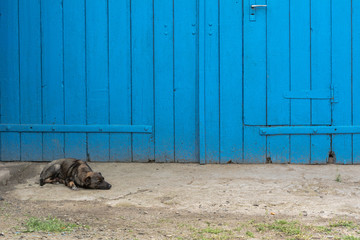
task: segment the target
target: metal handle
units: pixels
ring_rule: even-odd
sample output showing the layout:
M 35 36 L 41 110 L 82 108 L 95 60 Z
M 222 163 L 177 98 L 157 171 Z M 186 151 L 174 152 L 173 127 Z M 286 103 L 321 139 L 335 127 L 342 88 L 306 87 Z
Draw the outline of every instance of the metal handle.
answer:
M 251 8 L 255 9 L 253 8 L 263 7 L 267 7 L 267 5 L 251 5 Z

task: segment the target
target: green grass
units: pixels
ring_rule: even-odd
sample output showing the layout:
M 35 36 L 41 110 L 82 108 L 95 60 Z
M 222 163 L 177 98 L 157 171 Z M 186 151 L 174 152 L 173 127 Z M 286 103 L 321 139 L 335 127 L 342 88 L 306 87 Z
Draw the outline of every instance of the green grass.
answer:
M 79 228 L 80 226 L 76 224 L 63 222 L 63 221 L 56 218 L 51 218 L 41 219 L 33 217 L 30 217 L 25 223 L 24 225 L 25 229 L 23 232 L 68 232 L 72 231 L 76 228 Z
M 360 240 L 360 238 L 352 236 L 346 236 L 341 239 L 345 240 Z

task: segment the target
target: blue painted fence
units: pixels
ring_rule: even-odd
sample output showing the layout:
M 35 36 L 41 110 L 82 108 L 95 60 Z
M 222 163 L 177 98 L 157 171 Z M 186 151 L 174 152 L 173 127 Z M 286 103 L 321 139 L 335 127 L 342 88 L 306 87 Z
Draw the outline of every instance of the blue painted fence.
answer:
M 0 57 L 1 103 L 0 130 L 1 136 L 0 161 L 46 161 L 63 157 L 90 158 L 95 161 L 147 162 L 254 163 L 272 162 L 277 163 L 327 163 L 330 152 L 340 164 L 360 164 L 360 47 L 360 1 L 354 0 L 177 0 L 173 1 L 163 0 L 0 0 Z

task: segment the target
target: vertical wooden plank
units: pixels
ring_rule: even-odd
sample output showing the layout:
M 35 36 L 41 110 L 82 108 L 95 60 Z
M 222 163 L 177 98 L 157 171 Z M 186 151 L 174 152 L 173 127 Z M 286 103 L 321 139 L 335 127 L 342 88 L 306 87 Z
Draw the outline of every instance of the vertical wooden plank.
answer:
M 131 0 L 131 14 L 132 50 L 132 124 L 142 124 L 153 125 L 154 121 L 154 100 L 153 96 L 154 91 L 153 78 L 153 1 Z M 146 162 L 155 158 L 154 153 L 154 146 L 153 135 L 143 134 L 133 134 L 133 161 L 140 162 Z
M 289 79 L 290 75 L 289 70 L 290 66 L 289 65 L 289 1 L 277 0 L 272 1 L 268 1 L 267 14 L 267 125 L 288 125 L 290 122 L 290 112 L 289 114 L 290 104 L 289 99 L 284 99 L 284 92 L 290 91 L 290 83 Z
M 118 124 L 131 125 L 131 61 L 130 26 L 130 0 L 123 1 L 109 0 L 109 84 L 110 104 L 110 124 Z M 110 161 L 131 162 L 131 133 L 112 133 L 110 136 Z
M 277 136 L 268 136 L 267 139 L 267 157 L 271 158 L 272 163 L 290 163 L 290 156 L 289 139 L 289 135 L 281 135 Z
M 41 0 L 41 21 L 42 43 L 42 87 L 43 123 L 45 124 L 64 124 L 64 118 L 63 69 L 63 37 L 62 14 L 62 0 Z M 64 157 L 64 134 L 54 133 L 43 133 L 43 160 L 49 161 Z
M 312 1 L 311 2 L 311 80 L 311 90 L 320 90 L 329 89 L 331 84 L 331 10 L 331 6 L 327 0 Z M 327 160 L 329 152 L 331 149 L 330 137 L 326 135 L 319 136 L 315 135 L 311 135 L 311 164 L 325 164 Z M 330 101 L 324 100 L 311 100 L 311 125 L 331 124 L 331 106 Z
M 244 163 L 265 163 L 266 161 L 267 154 L 266 149 L 266 136 L 261 136 L 259 133 L 259 127 L 255 127 L 245 126 L 244 129 Z
M 347 126 L 352 125 L 352 89 L 351 66 L 351 4 L 352 0 L 333 0 L 332 3 L 332 79 L 333 86 L 337 89 L 335 93 L 339 95 L 334 97 L 339 101 L 333 104 L 333 125 L 338 125 Z M 352 164 L 352 137 L 351 133 L 346 135 L 333 135 L 332 142 L 332 149 L 335 153 L 336 157 L 336 163 L 348 164 Z
M 358 24 L 360 21 L 360 1 L 352 1 L 352 71 L 353 93 L 353 106 L 352 110 L 353 114 L 353 125 L 360 125 L 360 94 L 357 94 L 358 89 L 360 89 L 360 24 Z M 360 164 L 360 134 L 354 134 L 353 139 L 353 164 Z
M 310 30 L 309 32 L 310 24 L 310 0 L 299 1 L 295 0 L 291 0 L 290 3 L 290 81 L 290 90 L 295 92 L 300 91 L 310 90 Z M 303 163 L 305 164 L 310 163 L 310 136 L 291 135 L 290 138 L 290 159 L 291 163 Z M 291 125 L 310 125 L 310 118 L 311 114 L 310 107 L 310 99 L 292 99 L 291 102 L 291 118 L 290 116 Z
M 266 72 L 266 21 L 267 12 L 266 8 L 259 8 L 255 10 L 255 21 L 250 21 L 250 1 L 243 1 L 244 25 L 243 47 L 244 51 L 244 77 L 243 81 L 244 91 L 244 125 L 266 125 L 267 120 L 266 115 L 266 83 L 267 79 Z M 244 163 L 265 163 L 266 157 L 266 137 L 259 134 L 259 129 L 256 127 L 249 127 L 245 126 L 244 131 Z M 266 1 L 257 1 L 256 4 L 266 4 Z
M 205 62 L 205 110 L 205 136 L 206 146 L 205 157 L 207 163 L 219 163 L 220 159 L 220 107 L 219 100 L 220 96 L 219 61 L 219 25 L 218 18 L 219 20 L 218 11 L 219 5 L 218 0 L 208 0 L 205 5 Z
M 64 89 L 65 117 L 65 124 L 75 124 L 86 125 L 86 95 L 85 62 L 85 1 L 80 1 L 64 0 L 63 5 L 64 41 Z M 86 159 L 86 133 L 65 133 L 65 157 L 70 157 L 82 159 Z
M 2 46 L 0 49 L 0 104 L 1 110 L 0 108 L 1 123 L 20 124 L 20 113 L 19 109 L 20 105 L 19 92 L 19 42 L 18 33 L 19 35 L 18 22 L 18 1 L 0 1 L 0 8 L 1 17 L 0 26 L 0 45 Z M 0 160 L 5 161 L 20 160 L 20 133 L 1 133 L 0 150 Z
M 310 148 L 310 136 L 306 135 L 293 135 L 291 136 L 290 137 L 290 146 L 291 144 L 290 153 L 290 159 L 291 163 L 298 164 L 310 164 L 311 155 Z
M 328 160 L 329 153 L 331 150 L 330 135 L 312 135 L 311 138 L 311 164 L 326 164 Z
M 276 0 L 272 1 L 268 1 L 267 20 L 267 125 L 290 125 L 290 100 L 283 97 L 284 93 L 290 90 L 290 64 L 289 45 L 290 41 L 289 36 L 289 1 Z M 290 145 L 290 140 L 288 135 L 282 136 L 269 136 L 267 139 L 267 156 L 270 157 L 273 163 L 288 163 L 290 155 L 289 151 Z
M 266 71 L 266 16 L 267 12 L 266 8 L 259 8 L 255 10 L 256 21 L 250 21 L 250 1 L 245 0 L 243 1 L 244 7 L 244 82 L 244 123 L 247 125 L 266 125 L 266 78 L 267 80 Z M 266 4 L 266 1 L 257 1 L 256 4 Z
M 198 35 L 198 54 L 197 58 L 198 70 L 198 83 L 196 87 L 197 88 L 198 96 L 197 95 L 198 101 L 197 105 L 194 110 L 198 113 L 195 119 L 195 123 L 197 126 L 195 136 L 195 144 L 199 146 L 195 150 L 195 154 L 198 158 L 200 164 L 205 164 L 206 161 L 205 156 L 206 147 L 205 136 L 205 59 L 204 61 L 205 55 L 205 0 L 198 0 L 198 13 L 197 11 L 198 17 L 197 19 L 198 23 L 197 29 Z
M 24 0 L 19 0 L 19 32 L 20 64 L 20 101 L 21 123 L 24 124 L 42 124 L 42 105 L 41 101 L 42 97 L 41 90 L 42 86 L 41 77 L 41 44 L 40 21 L 40 1 Z M 42 133 L 23 133 L 21 136 L 21 160 L 28 161 L 42 161 Z
M 196 14 L 197 8 L 196 1 L 188 0 L 174 0 L 174 7 L 174 69 L 175 79 L 174 78 L 175 96 L 175 161 L 180 162 L 190 162 L 197 161 L 196 150 L 196 137 L 197 133 L 196 128 L 196 92 L 197 76 L 197 58 L 196 35 L 197 31 L 196 22 L 197 24 Z
M 311 71 L 311 86 L 312 90 L 319 90 L 330 89 L 331 81 L 331 17 L 330 15 L 331 11 L 329 1 L 327 0 L 312 0 L 311 3 Z M 330 101 L 324 100 L 312 100 L 312 116 L 311 120 L 312 125 L 319 125 L 323 124 L 327 125 L 331 125 L 331 106 Z
M 219 42 L 220 50 L 220 120 L 220 162 L 222 163 L 233 162 L 238 163 L 242 162 L 243 151 L 242 146 L 243 148 L 242 94 L 242 43 L 242 21 L 238 20 L 242 18 L 242 6 L 241 1 L 231 0 L 224 1 L 220 1 L 220 44 Z
M 86 65 L 87 87 L 87 124 L 109 124 L 109 105 L 108 64 L 108 5 L 106 0 L 86 0 Z M 88 153 L 92 161 L 109 161 L 109 134 L 105 133 L 88 133 Z
M 311 41 L 310 36 L 310 0 L 299 1 L 295 0 L 291 0 L 290 3 L 290 67 L 291 91 L 298 92 L 309 90 L 311 85 L 310 80 L 310 45 Z M 291 125 L 310 125 L 310 118 L 311 114 L 310 109 L 310 99 L 291 99 Z
M 174 34 L 173 17 L 173 1 L 165 0 L 154 1 L 154 16 L 155 20 L 154 31 L 154 49 L 155 53 L 154 58 L 155 82 L 155 156 L 156 162 L 174 162 L 174 132 L 174 69 L 173 40 Z

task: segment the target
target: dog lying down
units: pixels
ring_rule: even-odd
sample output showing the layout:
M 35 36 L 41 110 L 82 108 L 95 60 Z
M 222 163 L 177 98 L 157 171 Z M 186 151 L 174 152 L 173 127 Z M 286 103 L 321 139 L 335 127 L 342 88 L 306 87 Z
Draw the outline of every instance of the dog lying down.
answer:
M 40 175 L 40 187 L 47 183 L 55 183 L 59 182 L 64 184 L 73 190 L 77 190 L 77 187 L 92 189 L 110 189 L 112 185 L 105 181 L 103 177 L 100 172 L 93 172 L 92 170 L 86 162 L 77 159 L 70 158 L 61 159 L 55 160 L 46 165 Z

